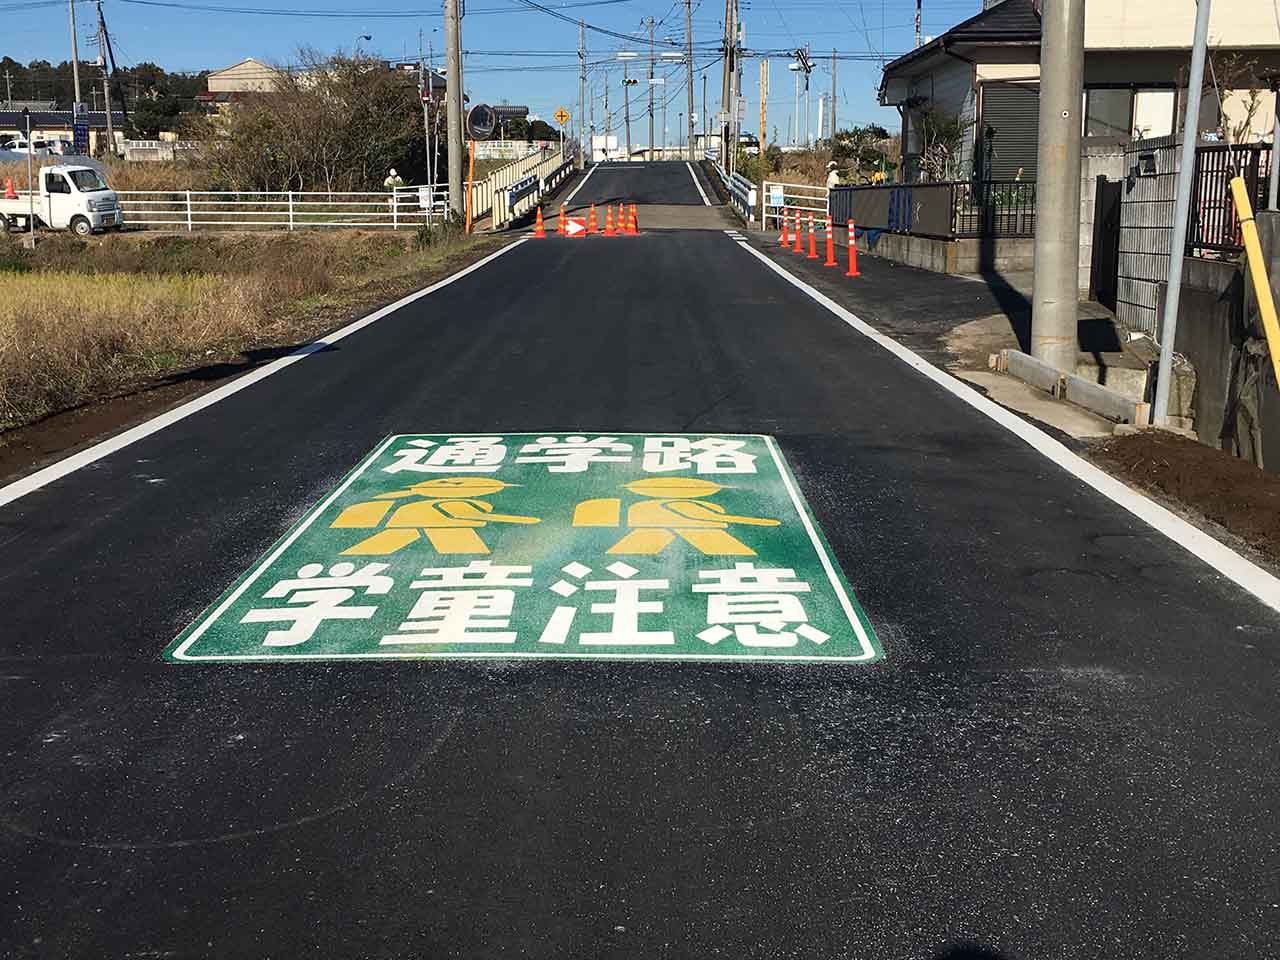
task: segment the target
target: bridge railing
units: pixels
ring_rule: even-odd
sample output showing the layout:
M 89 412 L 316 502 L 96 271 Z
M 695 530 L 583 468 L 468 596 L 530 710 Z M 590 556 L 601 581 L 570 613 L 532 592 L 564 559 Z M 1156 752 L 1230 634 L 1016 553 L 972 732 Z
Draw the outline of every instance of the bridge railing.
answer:
M 712 150 L 706 150 L 703 157 L 710 161 L 721 183 L 730 197 L 731 204 L 749 225 L 753 221 L 757 198 L 756 187 L 751 181 L 737 173 L 728 173 Z

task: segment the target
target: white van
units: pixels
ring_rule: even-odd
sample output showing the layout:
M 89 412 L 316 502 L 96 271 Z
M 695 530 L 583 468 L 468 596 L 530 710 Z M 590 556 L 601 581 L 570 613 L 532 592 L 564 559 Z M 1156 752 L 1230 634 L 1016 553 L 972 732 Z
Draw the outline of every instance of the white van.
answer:
M 97 171 L 87 166 L 59 165 L 42 168 L 39 175 L 39 191 L 33 194 L 18 190 L 16 198 L 0 197 L 0 226 L 12 232 L 26 232 L 29 228 L 29 217 L 33 206 L 37 226 L 44 226 L 53 229 L 70 229 L 79 236 L 88 236 L 97 231 L 122 226 L 124 221 L 117 197 Z

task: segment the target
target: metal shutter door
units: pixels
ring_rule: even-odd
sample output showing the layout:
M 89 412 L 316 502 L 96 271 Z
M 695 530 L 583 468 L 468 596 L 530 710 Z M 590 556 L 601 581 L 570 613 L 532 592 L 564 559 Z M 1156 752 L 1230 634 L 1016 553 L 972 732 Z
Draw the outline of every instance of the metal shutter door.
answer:
M 1036 179 L 1039 105 L 1038 86 L 1003 83 L 985 83 L 982 87 L 982 160 L 987 180 L 1014 180 L 1021 168 L 1023 181 Z M 992 144 L 985 142 L 987 127 L 994 131 Z

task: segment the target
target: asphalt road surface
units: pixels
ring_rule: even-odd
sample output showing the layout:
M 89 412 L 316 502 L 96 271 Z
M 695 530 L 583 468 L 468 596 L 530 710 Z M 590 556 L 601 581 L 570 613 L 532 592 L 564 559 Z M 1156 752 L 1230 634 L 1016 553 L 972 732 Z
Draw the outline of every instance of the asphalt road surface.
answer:
M 509 957 L 1134 958 L 1275 956 L 1280 924 L 1275 685 L 1280 617 L 1191 554 L 833 316 L 720 231 L 678 231 L 633 238 L 531 241 L 336 344 L 0 509 L 0 746 L 0 954 L 9 957 Z M 775 436 L 885 652 L 875 664 L 398 661 L 175 664 L 161 659 L 164 647 L 389 433 L 543 432 L 763 433 Z M 600 169 L 583 191 L 689 203 L 675 166 Z

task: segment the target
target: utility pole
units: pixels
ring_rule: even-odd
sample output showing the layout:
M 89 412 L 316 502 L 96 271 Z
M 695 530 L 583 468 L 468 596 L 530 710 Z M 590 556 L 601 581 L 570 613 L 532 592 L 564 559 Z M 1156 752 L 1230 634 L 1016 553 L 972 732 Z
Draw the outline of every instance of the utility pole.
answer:
M 102 65 L 102 78 L 104 98 L 104 105 L 107 133 L 107 156 L 114 156 L 114 134 L 108 70 L 108 63 L 109 43 L 102 8 L 101 0 L 97 0 L 96 7 L 98 21 L 99 55 Z M 111 62 L 114 66 L 114 58 L 112 53 Z
M 426 151 L 426 159 L 428 179 L 428 189 L 429 203 L 434 201 L 434 180 L 432 176 L 432 141 L 430 119 L 430 109 L 433 96 L 431 76 L 427 71 L 424 82 L 424 68 L 422 44 L 423 34 L 419 29 L 418 89 L 423 110 L 423 122 Z
M 579 21 L 579 49 L 578 54 L 580 63 L 579 80 L 579 97 L 578 120 L 579 139 L 577 162 L 577 170 L 585 169 L 586 157 L 584 150 L 586 114 L 586 68 L 585 29 L 584 20 Z
M 463 99 L 459 0 L 444 0 L 446 55 L 446 95 L 448 156 L 449 207 L 455 214 L 463 215 L 465 207 L 463 180 Z
M 668 97 L 665 96 L 665 86 L 662 104 L 662 136 L 661 141 L 664 161 L 666 158 L 668 125 L 667 118 Z
M 1046 5 L 1042 16 L 1041 75 L 1038 130 L 1037 203 L 1035 233 L 1033 310 L 1031 343 L 1033 356 L 1059 370 L 1074 371 L 1078 349 L 1079 249 L 1080 223 L 1081 118 L 1085 0 L 1056 0 Z
M 731 77 L 733 68 L 732 39 L 734 0 L 725 0 L 723 51 L 722 96 L 722 112 L 723 122 L 719 124 L 720 142 L 720 162 L 725 165 L 730 164 L 728 145 L 729 118 L 731 89 Z
M 759 143 L 763 155 L 767 142 L 767 111 L 769 76 L 769 59 L 763 58 L 760 64 L 759 95 L 760 102 L 759 119 Z
M 805 51 L 805 61 L 806 65 L 805 76 L 805 128 L 806 146 L 811 148 L 813 144 L 811 120 L 812 108 L 811 69 L 811 62 L 809 58 L 810 44 L 806 42 Z
M 709 129 L 709 118 L 707 114 L 707 76 L 704 72 L 702 79 L 702 110 L 703 132 L 705 142 Z
M 832 85 L 830 103 L 830 136 L 831 148 L 834 155 L 837 124 L 836 120 L 837 114 L 837 52 L 833 47 L 831 65 Z
M 685 0 L 686 51 L 687 111 L 687 159 L 691 162 L 695 160 L 694 143 L 694 105 L 693 76 L 694 64 L 692 40 L 691 15 L 691 0 Z
M 6 103 L 8 109 L 12 109 L 11 73 L 7 68 L 5 72 L 6 90 Z
M 922 0 L 916 0 L 915 19 L 914 23 L 915 33 L 915 48 L 920 48 L 922 39 L 921 33 L 922 19 Z
M 604 116 L 605 159 L 608 160 L 608 140 L 611 134 L 611 116 L 609 110 L 608 98 L 609 82 L 608 73 L 606 69 L 604 72 L 604 100 L 603 104 Z
M 1153 411 L 1153 424 L 1167 424 L 1178 309 L 1179 305 L 1196 146 L 1199 130 L 1199 119 L 1211 0 L 1198 0 L 1184 124 L 1182 132 L 1181 159 L 1176 179 L 1176 205 L 1170 245 L 1170 258 L 1160 338 L 1160 353 Z
M 654 34 L 656 22 L 651 16 L 642 21 L 642 25 L 647 23 L 649 31 L 649 58 L 648 81 L 648 160 L 653 162 L 655 141 L 654 132 L 654 95 L 655 61 Z
M 76 0 L 68 0 L 69 18 L 71 39 L 74 94 L 76 104 L 81 103 L 81 92 L 79 72 L 78 44 L 77 29 L 74 4 Z
M 623 86 L 624 108 L 625 135 L 626 143 L 626 161 L 631 162 L 632 152 L 631 123 L 629 104 L 629 62 L 624 60 L 624 79 Z

